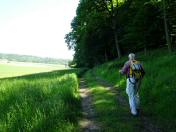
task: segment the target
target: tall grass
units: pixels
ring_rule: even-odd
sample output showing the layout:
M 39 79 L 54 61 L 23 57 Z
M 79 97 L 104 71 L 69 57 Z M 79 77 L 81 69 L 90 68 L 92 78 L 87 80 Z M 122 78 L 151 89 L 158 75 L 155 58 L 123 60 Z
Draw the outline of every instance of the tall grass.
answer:
M 59 72 L 54 72 L 27 76 L 8 79 L 4 79 L 0 80 L 0 131 L 13 131 L 11 132 L 20 131 L 61 131 L 68 132 L 77 130 L 77 119 L 80 113 L 80 102 L 78 92 L 78 82 L 76 74 L 72 72 L 68 71 L 61 71 Z
M 176 131 L 175 125 L 176 123 L 176 104 L 175 106 L 176 98 L 176 60 L 176 55 L 175 53 L 169 54 L 164 49 L 160 49 L 158 50 L 154 50 L 150 52 L 149 52 L 147 56 L 145 56 L 141 53 L 137 54 L 138 59 L 143 63 L 146 73 L 146 74 L 142 82 L 141 89 L 140 88 L 141 101 L 141 105 L 144 111 L 152 118 L 168 130 L 171 131 Z M 94 68 L 94 73 L 98 76 L 102 77 L 110 82 L 115 86 L 124 90 L 124 94 L 125 92 L 126 78 L 119 75 L 118 71 L 123 65 L 128 58 L 126 57 L 125 57 L 119 60 L 116 60 Z

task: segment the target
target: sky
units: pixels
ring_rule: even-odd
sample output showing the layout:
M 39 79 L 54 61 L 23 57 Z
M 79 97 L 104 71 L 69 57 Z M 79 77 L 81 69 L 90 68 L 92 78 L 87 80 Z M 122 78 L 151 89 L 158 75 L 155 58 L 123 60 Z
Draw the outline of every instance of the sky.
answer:
M 13 53 L 18 54 L 31 55 L 43 57 L 47 57 L 67 59 L 72 59 L 73 57 L 74 51 L 68 50 L 67 45 L 64 40 L 65 34 L 70 33 L 71 29 L 70 23 L 76 14 L 76 9 L 78 5 L 79 0 L 0 0 L 0 53 Z

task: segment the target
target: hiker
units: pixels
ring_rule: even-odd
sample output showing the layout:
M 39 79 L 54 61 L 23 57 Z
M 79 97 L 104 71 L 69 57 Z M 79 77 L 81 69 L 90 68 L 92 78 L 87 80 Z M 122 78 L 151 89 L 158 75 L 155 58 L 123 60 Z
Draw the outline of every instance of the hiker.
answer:
M 131 111 L 131 114 L 135 116 L 137 116 L 139 113 L 139 103 L 140 103 L 138 91 L 140 86 L 141 81 L 145 73 L 143 68 L 139 61 L 135 60 L 135 55 L 134 53 L 130 53 L 128 57 L 129 59 L 124 65 L 122 69 L 118 71 L 122 74 L 125 74 L 127 78 L 127 81 L 126 92 L 129 98 L 129 103 Z

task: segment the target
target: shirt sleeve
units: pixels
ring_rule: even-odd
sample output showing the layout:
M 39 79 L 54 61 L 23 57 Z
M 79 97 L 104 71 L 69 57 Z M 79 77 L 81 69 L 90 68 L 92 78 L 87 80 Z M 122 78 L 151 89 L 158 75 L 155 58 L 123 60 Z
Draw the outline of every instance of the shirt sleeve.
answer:
M 130 62 L 128 61 L 127 61 L 122 68 L 121 71 L 122 74 L 128 74 L 128 70 L 130 66 Z

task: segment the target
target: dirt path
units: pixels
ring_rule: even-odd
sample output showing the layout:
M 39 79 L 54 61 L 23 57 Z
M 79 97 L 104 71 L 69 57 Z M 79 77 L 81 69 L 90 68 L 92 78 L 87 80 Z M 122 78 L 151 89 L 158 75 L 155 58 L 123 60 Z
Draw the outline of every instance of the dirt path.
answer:
M 84 78 L 80 79 L 80 94 L 82 101 L 83 118 L 84 119 L 81 119 L 79 123 L 81 130 L 81 132 L 95 132 L 100 131 L 100 129 L 95 121 L 95 112 L 93 108 L 92 102 L 92 98 L 90 92 L 90 90 L 86 84 L 84 79 L 82 79 Z
M 139 124 L 138 124 L 135 126 L 134 126 L 138 131 L 143 132 L 164 132 L 164 130 L 163 130 L 159 127 L 152 121 L 142 112 L 141 112 L 139 117 L 137 117 L 139 120 Z M 129 109 L 128 100 L 122 95 L 122 91 L 121 91 L 117 88 L 113 87 L 111 84 L 104 80 L 98 77 L 96 77 L 97 82 L 103 86 L 109 89 L 111 92 L 116 94 L 117 100 L 119 103 L 121 107 L 125 107 L 125 109 Z M 131 116 L 130 118 L 129 114 L 125 113 L 126 114 L 122 114 L 122 116 L 125 115 L 125 119 L 128 120 L 130 120 Z

